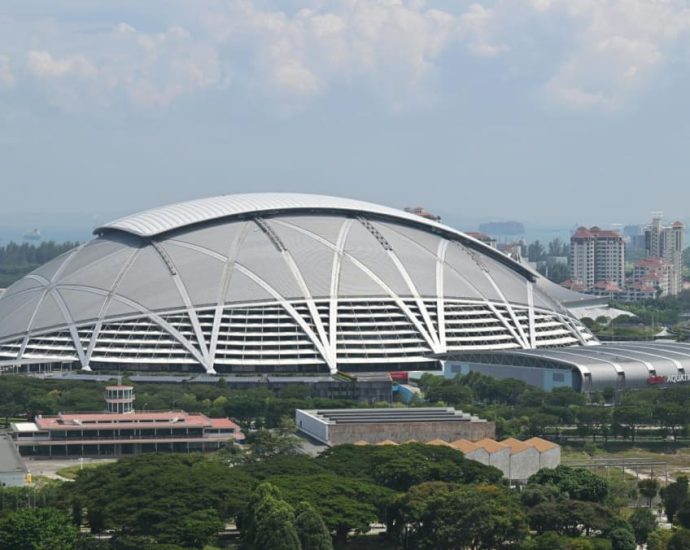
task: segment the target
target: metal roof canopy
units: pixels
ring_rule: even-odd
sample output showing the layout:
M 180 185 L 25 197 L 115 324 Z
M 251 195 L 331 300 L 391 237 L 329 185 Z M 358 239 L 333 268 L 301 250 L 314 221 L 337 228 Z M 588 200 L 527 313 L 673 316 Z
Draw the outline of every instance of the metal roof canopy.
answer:
M 465 412 L 452 408 L 437 407 L 433 408 L 415 408 L 403 409 L 399 408 L 363 409 L 334 409 L 302 410 L 302 412 L 323 421 L 342 424 L 359 423 L 414 422 L 476 422 L 481 420 Z
M 177 203 L 148 210 L 121 218 L 94 228 L 93 234 L 102 235 L 110 231 L 120 231 L 144 238 L 153 238 L 175 230 L 191 226 L 234 217 L 238 218 L 297 211 L 319 213 L 327 211 L 374 215 L 396 219 L 418 226 L 424 226 L 439 233 L 453 236 L 469 247 L 476 249 L 518 272 L 527 279 L 533 282 L 537 280 L 534 272 L 482 242 L 449 226 L 397 209 L 353 199 L 314 194 L 284 193 L 248 193 L 217 196 Z
M 690 344 L 673 342 L 609 342 L 594 346 L 559 348 L 547 348 L 527 350 L 501 350 L 452 353 L 436 357 L 440 359 L 472 362 L 477 363 L 540 367 L 558 367 L 576 369 L 585 377 L 591 378 L 591 387 L 602 387 L 622 380 L 626 387 L 645 386 L 649 377 L 660 376 L 666 377 L 681 374 L 690 373 Z

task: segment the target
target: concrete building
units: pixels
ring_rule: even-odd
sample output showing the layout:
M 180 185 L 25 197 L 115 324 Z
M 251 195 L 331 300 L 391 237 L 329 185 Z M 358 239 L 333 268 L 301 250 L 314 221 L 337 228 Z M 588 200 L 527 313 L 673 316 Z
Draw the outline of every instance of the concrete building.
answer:
M 539 452 L 539 469 L 544 468 L 548 468 L 553 469 L 560 465 L 561 461 L 561 447 L 553 442 L 537 437 L 533 437 L 533 438 L 526 440 L 525 443 L 534 446 Z
M 502 444 L 496 441 L 492 438 L 486 438 L 475 442 L 475 443 L 486 451 L 488 455 L 488 460 L 487 464 L 495 467 L 503 472 L 504 476 L 508 477 L 510 470 L 510 460 L 511 456 L 510 447 Z
M 134 397 L 132 386 L 109 386 L 106 390 L 107 412 L 91 413 L 63 413 L 53 416 L 37 415 L 33 422 L 17 422 L 12 424 L 12 436 L 20 454 L 27 456 L 59 457 L 76 456 L 117 456 L 137 454 L 145 452 L 184 452 L 217 450 L 230 441 L 243 441 L 244 437 L 238 425 L 227 418 L 211 418 L 199 413 L 190 413 L 180 410 L 157 412 L 135 412 L 133 407 Z
M 601 281 L 614 283 L 619 287 L 623 287 L 625 274 L 624 265 L 625 250 L 623 236 L 616 231 L 608 230 L 603 230 L 596 226 L 588 229 L 580 226 L 571 237 L 569 261 L 570 276 L 573 281 L 579 281 L 585 291 L 593 288 L 595 284 Z
M 682 256 L 684 249 L 684 235 L 685 227 L 683 223 L 678 221 L 669 226 L 662 225 L 662 213 L 655 213 L 652 221 L 645 231 L 645 247 L 648 258 L 658 258 L 671 266 L 671 273 L 668 292 L 669 295 L 677 295 L 683 289 L 682 268 Z
M 498 442 L 492 439 L 487 439 L 475 442 L 459 440 L 450 443 L 451 447 L 456 449 L 469 459 L 498 468 L 509 481 L 513 482 L 524 483 L 542 468 L 554 468 L 560 465 L 560 446 L 546 440 L 534 437 L 525 441 L 521 441 L 514 438 L 508 438 Z
M 298 430 L 302 433 L 330 446 L 349 443 L 364 442 L 375 444 L 388 440 L 398 443 L 405 443 L 411 440 L 425 442 L 440 439 L 443 443 L 459 439 L 478 440 L 495 436 L 495 424 L 452 408 L 435 407 L 433 408 L 396 408 L 297 410 L 295 418 Z
M 489 465 L 489 452 L 483 447 L 473 442 L 464 439 L 460 439 L 450 443 L 450 446 L 459 451 L 468 459 L 473 460 L 486 465 Z
M 499 442 L 510 448 L 510 457 L 509 468 L 506 477 L 511 481 L 525 482 L 528 478 L 536 473 L 540 468 L 540 452 L 536 447 L 526 442 L 521 441 L 514 438 L 508 438 Z

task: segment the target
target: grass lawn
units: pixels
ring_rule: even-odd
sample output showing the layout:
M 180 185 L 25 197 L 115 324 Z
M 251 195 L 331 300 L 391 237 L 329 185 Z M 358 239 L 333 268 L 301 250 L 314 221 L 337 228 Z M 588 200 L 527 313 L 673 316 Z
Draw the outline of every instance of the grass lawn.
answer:
M 671 452 L 656 452 L 638 448 L 632 448 L 614 452 L 597 449 L 592 457 L 580 449 L 562 447 L 562 462 L 578 461 L 582 462 L 591 460 L 592 458 L 599 459 L 603 458 L 620 460 L 627 459 L 645 459 L 668 463 L 669 465 L 678 468 L 690 468 L 690 449 L 685 448 L 676 450 Z
M 76 479 L 77 474 L 81 469 L 94 468 L 101 466 L 108 462 L 101 462 L 97 463 L 93 463 L 77 464 L 56 470 L 56 474 L 66 479 L 72 480 Z

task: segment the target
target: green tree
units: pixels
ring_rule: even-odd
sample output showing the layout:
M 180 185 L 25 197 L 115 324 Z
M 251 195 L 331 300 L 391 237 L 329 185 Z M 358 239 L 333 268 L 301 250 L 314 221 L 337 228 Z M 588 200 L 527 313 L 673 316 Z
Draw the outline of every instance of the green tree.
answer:
M 264 429 L 254 432 L 248 440 L 252 458 L 258 460 L 262 460 L 269 457 L 279 455 L 296 454 L 299 450 L 301 444 L 299 438 L 295 436 L 291 433 L 287 433 L 279 430 L 271 430 Z
M 647 543 L 650 534 L 656 527 L 656 519 L 651 510 L 642 508 L 637 508 L 631 515 L 629 519 L 637 544 L 641 545 Z
M 398 498 L 391 508 L 391 534 L 404 549 L 469 549 L 484 550 L 514 547 L 528 536 L 526 518 L 514 494 L 501 487 L 490 485 L 455 486 L 439 482 L 431 482 L 412 487 L 406 494 Z
M 616 528 L 609 532 L 608 538 L 611 542 L 612 550 L 636 550 L 636 543 L 634 535 L 630 530 L 623 528 Z
M 334 532 L 337 540 L 344 541 L 351 530 L 360 533 L 368 532 L 372 523 L 385 520 L 385 512 L 393 497 L 394 493 L 390 490 L 366 481 L 325 473 L 316 475 L 294 476 L 279 476 L 270 478 L 271 482 L 281 489 L 289 503 L 296 505 L 302 501 L 307 501 L 318 510 L 329 530 Z
M 690 531 L 686 529 L 679 529 L 674 532 L 672 536 L 669 540 L 667 544 L 666 550 L 686 550 L 690 549 Z
M 609 529 L 613 522 L 613 515 L 610 510 L 597 503 L 566 499 L 555 502 L 544 502 L 532 508 L 528 512 L 530 527 L 538 533 L 545 533 L 551 531 L 567 536 L 579 536 L 583 534 L 588 535 L 592 533 L 604 532 Z
M 688 478 L 685 476 L 678 476 L 677 480 L 661 490 L 661 497 L 668 521 L 672 523 L 675 515 L 682 505 L 688 498 Z
M 299 503 L 295 509 L 295 525 L 300 542 L 302 550 L 333 550 L 333 545 L 331 535 L 321 517 L 311 504 L 304 501 Z
M 546 484 L 551 484 L 556 486 L 562 493 L 566 494 L 572 499 L 595 502 L 601 503 L 605 501 L 609 491 L 606 481 L 600 477 L 585 469 L 573 468 L 561 465 L 554 469 L 542 469 L 529 479 L 529 483 Z
M 659 491 L 660 486 L 659 481 L 655 478 L 649 478 L 647 479 L 643 479 L 638 482 L 638 486 L 639 492 L 642 496 L 648 499 L 648 506 L 651 507 L 652 501 L 657 495 Z
M 649 534 L 647 542 L 647 550 L 667 550 L 669 540 L 670 540 L 674 533 L 670 530 L 657 528 Z
M 71 550 L 76 546 L 78 531 L 67 514 L 54 508 L 21 509 L 0 518 L 0 548 L 10 550 Z
M 618 405 L 613 412 L 613 420 L 618 424 L 627 426 L 630 429 L 631 439 L 634 444 L 635 442 L 637 426 L 641 424 L 649 424 L 652 420 L 651 412 L 646 404 L 639 402 L 631 402 Z
M 528 534 L 526 517 L 514 496 L 500 487 L 488 485 L 479 486 L 464 486 L 443 495 L 437 500 L 432 500 L 429 511 L 434 520 L 435 530 L 434 537 L 435 541 L 434 548 L 464 548 L 480 550 L 490 550 L 517 546 Z
M 253 548 L 257 549 L 288 550 L 300 550 L 301 546 L 295 524 L 294 509 L 286 502 L 269 496 L 257 507 L 255 521 L 257 526 Z
M 215 541 L 218 534 L 224 530 L 224 523 L 220 518 L 215 509 L 205 509 L 203 510 L 197 510 L 184 517 L 181 522 L 181 533 L 178 539 L 186 546 L 190 547 L 201 548 Z
M 690 529 L 690 500 L 685 500 L 680 506 L 676 512 L 674 518 L 674 522 L 678 525 L 682 526 L 683 528 Z

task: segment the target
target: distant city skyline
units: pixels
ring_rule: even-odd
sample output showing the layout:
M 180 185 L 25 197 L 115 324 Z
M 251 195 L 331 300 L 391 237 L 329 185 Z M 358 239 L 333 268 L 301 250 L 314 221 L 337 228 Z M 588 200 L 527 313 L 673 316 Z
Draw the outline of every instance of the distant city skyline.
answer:
M 312 192 L 360 199 L 401 208 L 421 204 L 453 225 L 497 219 L 556 225 L 630 223 L 647 220 L 652 209 L 665 210 L 669 219 L 690 217 L 690 166 L 686 161 L 690 132 L 687 108 L 690 20 L 685 2 L 520 0 L 516 1 L 304 1 L 102 2 L 30 3 L 8 0 L 0 8 L 0 219 L 19 212 L 84 215 L 86 226 L 94 216 L 119 215 L 193 198 L 252 191 Z

